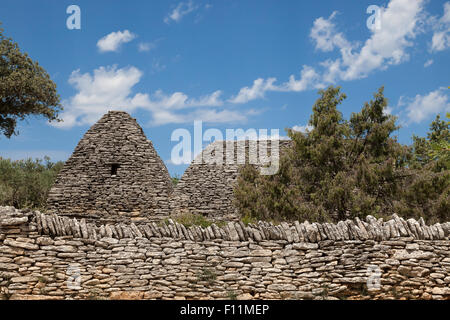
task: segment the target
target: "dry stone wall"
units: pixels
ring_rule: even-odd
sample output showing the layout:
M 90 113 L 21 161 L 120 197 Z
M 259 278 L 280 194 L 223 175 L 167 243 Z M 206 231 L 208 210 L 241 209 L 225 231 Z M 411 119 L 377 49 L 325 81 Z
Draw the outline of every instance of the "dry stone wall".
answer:
M 230 222 L 222 228 L 214 224 L 207 228 L 192 226 L 188 228 L 169 220 L 167 224 L 146 223 L 97 225 L 81 220 L 36 212 L 22 212 L 10 207 L 0 207 L 0 294 L 5 299 L 219 299 L 223 298 L 274 299 L 450 299 L 450 222 L 426 226 L 422 221 L 395 217 L 388 222 L 368 216 L 366 220 L 343 221 L 336 224 L 300 223 L 274 225 L 263 222 L 246 226 L 238 222 Z

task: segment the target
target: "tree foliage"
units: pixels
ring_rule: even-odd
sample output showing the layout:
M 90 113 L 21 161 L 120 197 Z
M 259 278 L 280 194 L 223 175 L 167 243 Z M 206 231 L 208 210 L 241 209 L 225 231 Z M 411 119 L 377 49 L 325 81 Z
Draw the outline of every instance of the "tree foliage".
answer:
M 54 120 L 58 120 L 58 112 L 63 109 L 60 104 L 60 98 L 56 91 L 56 85 L 50 78 L 47 72 L 36 62 L 31 59 L 26 53 L 22 53 L 17 44 L 10 38 L 6 38 L 3 34 L 3 29 L 0 27 L 0 133 L 3 133 L 8 138 L 17 133 L 16 128 L 17 120 L 22 120 L 31 115 L 43 116 L 50 121 Z
M 434 167 L 434 170 L 446 169 L 450 169 L 450 130 L 449 132 L 450 121 L 441 120 L 439 115 L 437 115 L 436 119 L 431 123 L 429 132 L 426 138 L 419 137 L 414 135 L 413 138 L 414 156 L 414 160 L 413 164 L 415 168 L 420 168 L 431 165 Z M 446 113 L 446 117 L 450 120 L 450 113 Z
M 0 157 L 0 206 L 13 206 L 17 208 L 35 208 L 44 209 L 48 193 L 59 171 L 63 167 L 63 162 L 52 163 L 49 158 L 45 156 L 44 161 L 39 159 L 33 160 L 32 159 L 13 161 L 9 159 L 4 159 Z
M 427 138 L 416 138 L 415 143 L 411 148 L 398 143 L 393 133 L 399 128 L 396 124 L 396 117 L 386 113 L 387 101 L 383 94 L 383 88 L 380 88 L 371 101 L 365 104 L 360 112 L 352 113 L 349 120 L 345 120 L 336 107 L 347 97 L 341 91 L 340 87 L 332 87 L 319 91 L 320 98 L 315 102 L 309 124 L 312 128 L 309 132 L 303 133 L 287 129 L 293 145 L 280 157 L 280 170 L 276 175 L 268 176 L 260 175 L 256 168 L 250 165 L 244 166 L 241 170 L 235 190 L 235 203 L 242 216 L 275 220 L 294 220 L 333 221 L 356 217 L 363 217 L 370 214 L 379 217 L 387 216 L 397 213 L 407 217 L 423 217 L 429 220 L 448 220 L 450 211 L 449 192 L 450 179 L 448 161 L 445 165 L 445 156 L 430 154 L 435 147 L 434 143 L 448 142 L 448 125 L 438 119 L 432 124 L 430 133 Z

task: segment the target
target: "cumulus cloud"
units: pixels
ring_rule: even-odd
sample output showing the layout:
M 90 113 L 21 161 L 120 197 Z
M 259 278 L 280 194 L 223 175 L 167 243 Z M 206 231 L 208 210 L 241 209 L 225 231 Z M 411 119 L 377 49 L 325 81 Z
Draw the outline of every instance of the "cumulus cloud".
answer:
M 299 79 L 296 80 L 294 75 L 289 76 L 289 81 L 281 85 L 278 89 L 280 91 L 292 91 L 296 92 L 303 91 L 309 89 L 314 89 L 321 88 L 324 86 L 321 82 L 320 76 L 315 69 L 309 66 L 304 65 L 301 70 Z
M 200 106 L 222 106 L 223 102 L 220 98 L 221 94 L 222 96 L 222 90 L 218 90 L 212 93 L 213 94 L 203 96 L 198 99 L 192 99 L 190 102 L 191 105 Z
M 247 110 L 240 110 L 216 109 L 225 103 L 221 99 L 222 92 L 218 90 L 210 94 L 204 95 L 197 98 L 190 98 L 185 94 L 181 92 L 175 92 L 169 95 L 164 93 L 158 89 L 152 96 L 147 98 L 147 102 L 143 104 L 151 110 L 153 118 L 150 125 L 161 125 L 173 123 L 189 123 L 195 120 L 200 120 L 211 123 L 241 123 L 246 122 L 248 117 L 259 113 L 253 109 Z
M 152 96 L 147 105 L 149 106 L 166 109 L 177 110 L 192 107 L 222 106 L 223 102 L 220 97 L 222 93 L 220 90 L 216 91 L 211 94 L 202 96 L 199 98 L 190 98 L 185 94 L 181 92 L 175 92 L 170 95 L 165 94 L 162 90 L 157 90 Z
M 443 16 L 439 19 L 432 19 L 435 21 L 433 24 L 434 33 L 433 34 L 431 44 L 431 51 L 434 52 L 438 51 L 442 51 L 450 47 L 450 2 L 446 2 L 444 5 L 444 11 Z
M 127 43 L 131 41 L 136 38 L 136 35 L 132 33 L 128 30 L 112 32 L 111 33 L 103 37 L 97 42 L 97 46 L 100 52 L 115 52 L 119 50 L 122 44 Z
M 412 40 L 421 32 L 420 24 L 423 10 L 424 0 L 391 0 L 386 8 L 380 8 L 380 28 L 374 28 L 370 38 L 366 40 L 360 48 L 355 44 L 350 44 L 341 33 L 338 33 L 333 22 L 334 14 L 327 19 L 323 20 L 322 24 L 327 26 L 328 33 L 327 38 L 331 39 L 328 48 L 339 48 L 340 52 L 340 56 L 338 59 L 325 61 L 322 65 L 327 68 L 323 77 L 328 81 L 332 82 L 336 80 L 352 80 L 364 78 L 374 71 L 387 69 L 390 65 L 396 65 L 405 62 L 410 58 L 406 48 L 413 46 Z
M 82 73 L 78 70 L 73 71 L 68 82 L 77 90 L 77 94 L 62 102 L 65 108 L 60 117 L 65 121 L 51 124 L 57 127 L 66 128 L 82 125 L 91 125 L 109 110 L 120 110 L 130 112 L 140 109 L 148 111 L 153 119 L 149 122 L 153 125 L 159 125 L 173 123 L 187 123 L 197 119 L 205 122 L 218 123 L 245 122 L 248 116 L 256 114 L 256 110 L 238 111 L 224 109 L 218 110 L 224 103 L 221 98 L 222 92 L 218 90 L 200 97 L 192 98 L 182 92 L 177 92 L 166 94 L 161 90 L 157 90 L 152 94 L 140 92 L 133 94 L 132 89 L 140 81 L 143 74 L 140 70 L 132 66 L 121 68 L 114 66 L 96 68 L 92 73 Z
M 409 123 L 419 123 L 425 120 L 429 120 L 433 116 L 439 113 L 444 112 L 450 112 L 450 100 L 447 87 L 442 87 L 425 95 L 418 94 L 414 98 L 402 97 L 399 100 L 398 107 L 402 107 L 406 113 L 407 121 Z
M 310 32 L 310 36 L 315 44 L 315 48 L 322 51 L 327 52 L 331 51 L 335 48 L 351 47 L 351 44 L 346 40 L 344 35 L 336 31 L 336 26 L 333 21 L 338 12 L 334 11 L 327 20 L 322 17 L 320 17 L 314 21 L 313 26 Z
M 241 88 L 238 94 L 230 99 L 228 100 L 232 103 L 245 103 L 252 100 L 264 97 L 266 91 L 272 91 L 277 89 L 273 84 L 276 80 L 276 78 L 269 78 L 267 79 L 259 78 L 254 81 L 252 87 L 245 87 Z
M 134 100 L 137 96 L 131 96 L 131 88 L 138 83 L 142 76 L 142 72 L 138 69 L 134 67 L 128 67 L 119 69 L 115 66 L 101 67 L 94 70 L 92 76 L 89 72 L 83 74 L 78 70 L 73 71 L 69 78 L 69 82 L 78 92 L 73 96 L 67 100 L 63 101 L 65 108 L 61 116 L 64 121 L 53 125 L 60 127 L 70 127 L 80 125 L 92 124 L 103 114 L 112 109 L 130 112 L 137 106 Z
M 380 29 L 373 29 L 370 37 L 362 44 L 349 41 L 343 33 L 339 32 L 335 22 L 336 10 L 327 18 L 319 17 L 313 23 L 310 34 L 316 50 L 327 52 L 339 50 L 339 57 L 335 59 L 327 59 L 319 63 L 319 69 L 307 65 L 303 66 L 298 80 L 294 75 L 290 75 L 289 80 L 277 86 L 275 78 L 270 77 L 266 79 L 261 78 L 254 80 L 252 87 L 242 87 L 236 96 L 232 97 L 229 101 L 233 103 L 244 103 L 256 99 L 264 98 L 266 92 L 272 91 L 293 92 L 322 88 L 338 81 L 349 81 L 364 78 L 376 70 L 385 70 L 390 66 L 402 63 L 410 59 L 407 49 L 413 45 L 413 40 L 422 30 L 421 25 L 424 19 L 423 8 L 425 0 L 391 0 L 386 8 L 380 8 Z
M 409 48 L 413 46 L 416 36 L 423 31 L 423 22 L 426 16 L 423 6 L 426 0 L 390 0 L 386 7 L 381 7 L 380 18 L 380 28 L 373 29 L 367 40 L 363 42 L 349 41 L 339 29 L 336 23 L 337 12 L 333 12 L 328 18 L 320 17 L 315 19 L 309 34 L 316 50 L 336 54 L 334 57 L 322 61 L 316 66 L 303 65 L 299 75 L 290 75 L 287 81 L 278 83 L 275 77 L 257 78 L 251 85 L 242 87 L 236 94 L 225 100 L 221 99 L 222 92 L 218 90 L 212 93 L 196 98 L 191 98 L 181 91 L 167 94 L 158 89 L 153 94 L 145 93 L 131 94 L 132 87 L 139 82 L 142 75 L 141 71 L 133 67 L 120 69 L 114 68 L 100 68 L 94 71 L 93 75 L 74 72 L 69 81 L 78 89 L 78 93 L 67 101 L 68 109 L 64 126 L 90 122 L 99 114 L 103 114 L 107 105 L 132 110 L 143 107 L 152 113 L 152 124 L 181 123 L 200 116 L 207 121 L 225 122 L 244 121 L 252 111 L 238 113 L 232 110 L 218 110 L 225 102 L 233 104 L 243 104 L 256 99 L 264 99 L 267 92 L 300 92 L 306 90 L 322 88 L 338 81 L 349 81 L 364 78 L 372 73 L 409 60 Z M 99 46 L 104 51 L 117 51 L 121 44 L 132 40 L 135 36 L 126 30 L 122 32 L 114 32 L 99 40 Z M 184 16 L 197 9 L 196 5 L 191 1 L 178 3 L 163 21 L 167 23 L 180 21 Z M 448 30 L 444 28 L 450 20 L 450 1 L 444 5 L 444 13 L 442 17 L 434 19 L 435 25 L 434 33 Z M 429 101 L 433 96 L 417 98 L 417 102 L 411 101 L 409 114 L 411 118 L 420 119 L 427 116 L 425 110 L 414 111 L 414 106 Z M 153 48 L 151 43 L 141 42 L 137 48 L 141 51 L 148 51 Z M 164 65 L 154 59 L 152 67 L 153 72 L 164 69 Z M 434 42 L 433 50 L 437 51 L 448 45 L 446 41 L 444 46 L 439 39 Z M 423 66 L 428 67 L 434 61 L 430 59 Z M 117 89 L 113 88 L 106 88 L 117 84 Z
M 288 81 L 280 84 L 279 85 L 275 84 L 277 78 L 269 78 L 265 79 L 261 78 L 256 79 L 251 87 L 248 86 L 241 88 L 237 95 L 232 97 L 228 101 L 235 104 L 239 104 L 246 103 L 252 100 L 264 98 L 266 92 L 274 91 L 283 92 L 298 92 L 315 88 L 321 88 L 324 86 L 320 81 L 320 77 L 314 68 L 304 65 L 300 73 L 300 76 L 297 80 L 294 75 L 290 76 Z
M 151 122 L 152 125 L 162 125 L 171 123 L 175 123 L 179 124 L 184 123 L 191 123 L 196 120 L 200 120 L 204 122 L 213 123 L 246 123 L 248 116 L 253 113 L 251 111 L 241 112 L 236 112 L 238 111 L 224 109 L 224 110 L 207 109 L 203 110 L 198 109 L 185 113 L 177 113 L 170 110 L 160 110 L 153 113 L 153 119 Z
M 164 22 L 169 25 L 171 21 L 180 22 L 184 16 L 198 9 L 198 6 L 194 5 L 193 1 L 189 0 L 188 2 L 181 2 L 164 18 Z

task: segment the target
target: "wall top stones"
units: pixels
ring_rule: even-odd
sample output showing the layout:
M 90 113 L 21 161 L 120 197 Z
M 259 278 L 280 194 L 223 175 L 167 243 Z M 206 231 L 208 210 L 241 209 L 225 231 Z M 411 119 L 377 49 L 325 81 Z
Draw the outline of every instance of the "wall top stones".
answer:
M 315 243 L 326 240 L 335 241 L 358 240 L 363 241 L 367 240 L 386 241 L 403 237 L 420 240 L 448 240 L 450 235 L 450 222 L 426 225 L 422 218 L 418 221 L 411 219 L 405 220 L 395 215 L 391 220 L 385 221 L 368 216 L 365 221 L 359 219 L 342 221 L 335 223 L 309 223 L 309 221 L 288 223 L 284 222 L 279 225 L 261 221 L 257 223 L 245 225 L 241 222 L 230 222 L 224 226 L 219 227 L 214 223 L 208 227 L 192 226 L 188 227 L 168 219 L 167 223 L 131 223 L 127 224 L 123 223 L 97 225 L 88 222 L 84 219 L 69 218 L 54 214 L 44 214 L 38 211 L 24 213 L 11 207 L 0 207 L 0 235 L 3 229 L 29 223 L 36 225 L 37 231 L 41 234 L 52 236 L 67 236 L 88 239 L 96 241 L 104 238 L 113 239 L 136 238 L 169 238 L 196 241 L 208 241 L 218 239 L 229 241 L 245 241 L 258 242 L 276 240 L 282 240 L 292 243 Z

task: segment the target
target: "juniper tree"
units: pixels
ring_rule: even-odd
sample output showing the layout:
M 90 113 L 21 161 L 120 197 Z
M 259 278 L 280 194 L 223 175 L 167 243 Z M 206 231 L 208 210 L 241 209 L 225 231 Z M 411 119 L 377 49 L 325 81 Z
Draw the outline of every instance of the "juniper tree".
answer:
M 411 162 L 412 166 L 417 168 L 426 166 L 430 164 L 433 166 L 433 170 L 438 171 L 450 169 L 450 121 L 441 120 L 439 113 L 430 126 L 430 130 L 428 133 L 426 138 L 420 137 L 414 135 L 413 138 L 414 158 Z M 446 113 L 446 117 L 450 120 L 450 113 Z
M 438 114 L 431 124 L 429 132 L 425 138 L 413 136 L 413 155 L 409 162 L 410 171 L 414 173 L 413 177 L 408 180 L 404 189 L 403 196 L 396 204 L 396 211 L 405 216 L 417 217 L 423 216 L 432 222 L 441 221 L 447 221 L 450 217 L 450 122 L 442 120 Z M 449 113 L 446 118 L 450 118 Z
M 347 122 L 337 108 L 346 97 L 339 87 L 331 86 L 325 90 L 319 91 L 320 98 L 315 102 L 309 124 L 312 129 L 305 133 L 286 129 L 293 145 L 281 156 L 279 173 L 272 176 L 261 176 L 253 166 L 247 165 L 241 169 L 235 191 L 235 203 L 241 215 L 261 219 L 282 220 L 305 219 L 317 221 L 338 220 L 371 214 L 380 217 L 398 213 L 408 216 L 423 216 L 427 218 L 440 220 L 449 210 L 448 195 L 445 191 L 449 184 L 445 180 L 448 170 L 438 176 L 430 176 L 430 170 L 419 171 L 412 169 L 413 149 L 398 143 L 394 133 L 398 128 L 395 117 L 386 113 L 387 101 L 383 94 L 383 88 L 378 89 L 372 100 L 365 104 L 360 112 L 352 114 Z M 436 129 L 434 135 L 443 133 Z M 427 188 L 429 184 L 433 184 L 433 188 Z

